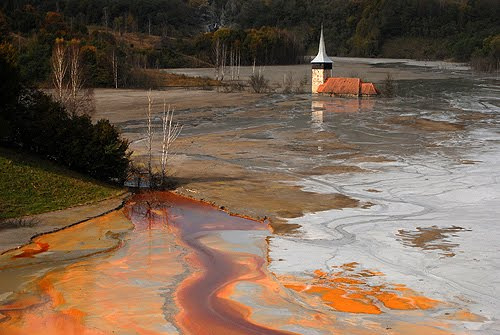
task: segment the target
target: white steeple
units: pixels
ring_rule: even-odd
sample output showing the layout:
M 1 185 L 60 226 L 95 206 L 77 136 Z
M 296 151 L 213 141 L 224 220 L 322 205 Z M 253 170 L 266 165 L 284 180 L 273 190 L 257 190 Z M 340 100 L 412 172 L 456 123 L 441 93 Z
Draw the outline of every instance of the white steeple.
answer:
M 317 56 L 313 59 L 311 63 L 316 64 L 320 63 L 325 64 L 333 64 L 333 62 L 328 56 L 326 52 L 323 31 L 323 25 L 321 28 L 321 34 L 319 46 L 319 50 Z

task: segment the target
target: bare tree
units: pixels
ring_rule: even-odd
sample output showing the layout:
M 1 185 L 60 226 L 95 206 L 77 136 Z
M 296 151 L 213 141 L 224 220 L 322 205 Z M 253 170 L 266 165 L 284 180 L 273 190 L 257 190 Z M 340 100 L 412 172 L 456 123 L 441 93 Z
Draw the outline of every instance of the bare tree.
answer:
M 162 185 L 165 185 L 167 170 L 168 158 L 171 153 L 171 149 L 173 144 L 180 134 L 182 130 L 183 126 L 178 123 L 173 124 L 174 109 L 169 106 L 168 107 L 164 99 L 163 107 L 162 122 L 162 130 L 163 136 L 162 140 L 161 163 L 161 181 Z
M 108 7 L 104 7 L 103 10 L 103 23 L 105 27 L 106 32 L 108 31 L 109 21 L 108 11 Z
M 148 35 L 151 36 L 151 28 L 152 24 L 151 19 L 151 15 L 148 15 Z
M 265 77 L 262 72 L 263 72 L 263 68 L 261 67 L 256 74 L 251 75 L 249 81 L 250 87 L 252 88 L 255 93 L 263 93 L 269 90 L 269 80 L 265 78 Z
M 66 74 L 68 69 L 67 56 L 67 50 L 63 39 L 58 38 L 53 49 L 51 63 L 53 78 L 53 82 L 55 93 L 56 100 L 63 104 L 65 103 L 67 87 L 65 80 Z
M 215 59 L 214 67 L 215 73 L 215 78 L 216 80 L 220 80 L 220 56 L 221 58 L 220 40 L 218 37 L 215 42 L 213 47 L 213 51 Z
M 76 40 L 71 40 L 69 48 L 69 100 L 69 105 L 71 105 L 73 112 L 77 112 L 79 99 L 82 92 L 83 86 L 83 70 L 81 62 L 80 45 L 80 41 Z
M 80 43 L 78 40 L 73 40 L 67 45 L 63 39 L 56 39 L 52 57 L 52 71 L 54 91 L 54 95 L 57 101 L 63 105 L 70 113 L 77 114 L 90 114 L 95 111 L 93 95 L 93 90 L 84 88 L 84 77 L 83 64 L 81 60 Z
M 238 46 L 237 63 L 237 78 L 239 81 L 240 77 L 241 63 L 241 50 Z
M 113 48 L 111 58 L 112 67 L 113 77 L 115 88 L 116 89 L 118 89 L 118 62 L 115 48 Z
M 230 72 L 231 80 L 234 80 L 235 74 L 235 61 L 234 63 L 235 56 L 235 52 L 232 46 L 230 49 L 229 58 L 230 56 L 229 64 L 230 68 Z
M 221 54 L 221 59 L 220 57 L 221 63 L 221 76 L 220 80 L 223 81 L 225 76 L 225 72 L 227 56 L 227 47 L 225 43 L 222 43 Z
M 149 179 L 150 187 L 152 186 L 153 180 L 152 154 L 153 139 L 154 135 L 153 124 L 152 125 L 153 119 L 153 104 L 152 93 L 149 89 L 147 96 L 148 102 L 148 106 L 146 112 L 147 121 L 146 136 L 146 141 L 148 157 L 147 164 L 147 171 Z
M 389 97 L 393 97 L 395 94 L 395 87 L 393 78 L 391 73 L 387 73 L 386 76 L 386 77 L 383 82 L 383 87 L 382 92 L 384 96 Z

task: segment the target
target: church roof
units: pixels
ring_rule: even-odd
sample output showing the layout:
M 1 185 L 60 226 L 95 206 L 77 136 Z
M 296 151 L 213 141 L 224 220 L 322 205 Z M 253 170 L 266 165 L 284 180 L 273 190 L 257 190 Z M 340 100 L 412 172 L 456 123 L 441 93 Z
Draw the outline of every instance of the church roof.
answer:
M 324 84 L 320 85 L 318 89 L 318 93 L 330 93 L 342 95 L 359 95 L 360 92 L 361 80 L 358 78 L 329 77 Z
M 374 84 L 372 83 L 362 83 L 361 86 L 361 94 L 364 95 L 377 95 L 378 93 L 378 92 Z
M 368 96 L 373 95 L 377 95 L 378 91 L 373 83 L 365 83 L 359 78 L 332 77 L 330 77 L 323 84 L 318 87 L 318 93 L 326 93 L 338 95 L 356 95 L 354 96 L 364 95 Z
M 323 27 L 321 29 L 321 34 L 319 46 L 319 50 L 317 56 L 313 59 L 311 63 L 317 63 L 315 64 L 322 63 L 328 63 L 332 64 L 333 62 L 328 56 L 326 52 L 326 49 L 324 40 Z

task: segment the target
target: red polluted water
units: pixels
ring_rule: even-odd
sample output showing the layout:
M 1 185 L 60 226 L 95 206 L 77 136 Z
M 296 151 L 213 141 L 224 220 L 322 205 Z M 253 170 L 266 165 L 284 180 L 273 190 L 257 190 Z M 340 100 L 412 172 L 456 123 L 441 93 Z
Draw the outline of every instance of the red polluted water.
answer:
M 226 335 L 289 334 L 314 332 L 320 334 L 362 334 L 387 333 L 387 323 L 365 322 L 358 315 L 384 315 L 394 309 L 400 318 L 403 312 L 419 320 L 427 310 L 432 311 L 440 303 L 417 294 L 405 286 L 392 284 L 369 284 L 371 279 L 383 280 L 383 273 L 359 269 L 356 263 L 344 264 L 331 273 L 317 271 L 308 279 L 291 276 L 278 278 L 267 270 L 267 227 L 265 223 L 229 214 L 208 204 L 166 192 L 150 192 L 134 195 L 122 209 L 54 233 L 36 237 L 31 245 L 0 255 L 0 324 L 0 335 L 20 335 L 36 333 L 43 329 L 44 333 L 56 335 L 107 334 L 161 334 Z M 396 320 L 391 323 L 392 334 L 408 334 L 411 328 L 414 334 L 450 334 L 449 325 L 445 320 L 423 319 L 420 325 Z M 452 316 L 476 320 L 477 316 L 466 312 Z
M 196 272 L 181 283 L 176 294 L 176 299 L 181 308 L 181 312 L 177 315 L 176 320 L 185 332 L 191 334 L 293 334 L 289 332 L 270 329 L 253 323 L 248 320 L 249 310 L 243 306 L 232 301 L 224 295 L 225 288 L 242 278 L 246 280 L 255 280 L 267 276 L 261 269 L 265 261 L 261 256 L 247 257 L 248 264 L 242 264 L 234 260 L 232 253 L 226 253 L 206 247 L 199 239 L 211 232 L 229 230 L 267 230 L 265 223 L 227 214 L 209 205 L 175 195 L 171 193 L 155 193 L 152 200 L 152 194 L 146 194 L 135 197 L 136 202 L 129 210 L 129 214 L 133 222 L 143 221 L 143 224 L 155 224 L 159 221 L 165 220 L 169 227 L 175 231 L 181 243 L 191 251 L 189 256 L 192 264 L 199 268 L 200 272 Z
M 6 254 L 0 261 L 1 277 L 0 282 L 1 294 L 10 294 L 10 298 L 0 306 L 0 334 L 15 335 L 35 333 L 43 329 L 44 333 L 57 335 L 88 334 L 265 334 L 291 334 L 284 331 L 270 329 L 249 320 L 251 308 L 230 299 L 231 287 L 240 280 L 250 281 L 261 279 L 267 275 L 262 269 L 265 262 L 264 257 L 238 252 L 227 252 L 206 246 L 201 239 L 229 230 L 255 231 L 268 229 L 264 223 L 230 215 L 207 204 L 166 192 L 136 194 L 122 209 L 78 225 L 50 234 L 37 237 L 32 244 Z

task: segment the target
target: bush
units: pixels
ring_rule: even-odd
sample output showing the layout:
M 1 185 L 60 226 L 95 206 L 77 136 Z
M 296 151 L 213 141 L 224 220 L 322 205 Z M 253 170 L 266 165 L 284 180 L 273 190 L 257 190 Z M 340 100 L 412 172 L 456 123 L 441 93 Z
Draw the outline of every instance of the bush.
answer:
M 383 86 L 382 91 L 383 96 L 388 97 L 393 97 L 395 94 L 395 87 L 393 78 L 391 74 L 389 73 L 387 73 L 386 77 L 383 82 Z
M 262 93 L 268 90 L 269 86 L 269 81 L 265 78 L 263 74 L 259 73 L 258 74 L 254 74 L 250 77 L 249 82 L 250 86 L 256 94 L 257 93 Z
M 0 231 L 3 230 L 16 228 L 20 228 L 33 227 L 39 224 L 39 221 L 35 218 L 16 218 L 12 219 L 0 220 Z
M 2 139 L 8 144 L 28 150 L 76 171 L 90 175 L 98 180 L 120 182 L 125 179 L 129 161 L 128 142 L 120 138 L 118 130 L 106 120 L 100 120 L 94 125 L 88 115 L 80 115 L 70 114 L 58 103 L 49 96 L 38 90 L 30 89 L 24 89 L 19 98 L 19 103 L 13 112 L 6 113 L 3 117 L 7 120 L 11 130 L 6 138 Z

